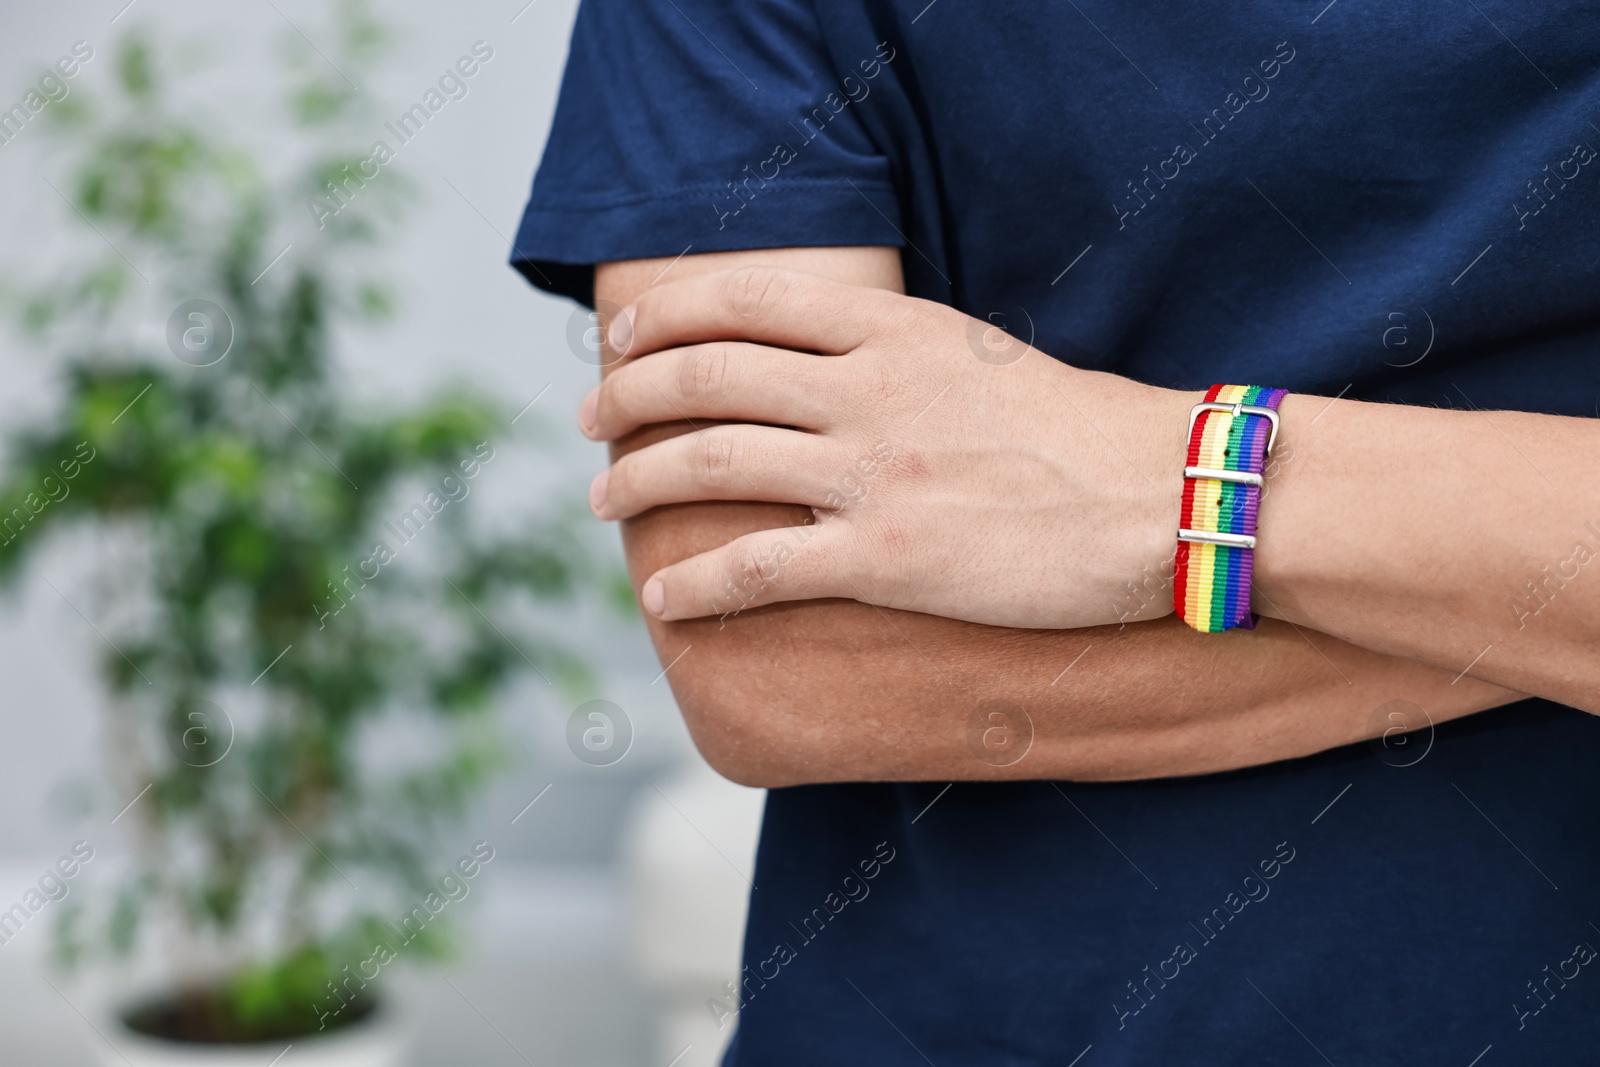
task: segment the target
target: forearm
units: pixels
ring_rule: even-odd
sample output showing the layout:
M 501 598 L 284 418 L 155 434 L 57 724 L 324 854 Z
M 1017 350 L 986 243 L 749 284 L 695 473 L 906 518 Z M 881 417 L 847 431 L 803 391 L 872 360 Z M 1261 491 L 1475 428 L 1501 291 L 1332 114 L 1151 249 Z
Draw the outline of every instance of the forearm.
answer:
M 1284 467 L 1262 509 L 1256 577 L 1258 610 L 1368 647 L 1600 713 L 1600 570 L 1590 565 L 1600 548 L 1600 422 L 1512 412 L 1456 411 L 1292 397 L 1285 404 L 1282 439 L 1293 447 L 1295 462 Z
M 763 786 L 832 780 L 996 778 L 1122 778 L 1201 773 L 1302 755 L 1383 733 L 1396 724 L 1375 711 L 1389 700 L 1410 700 L 1437 722 L 1509 701 L 1515 694 L 1425 666 L 1369 652 L 1269 621 L 1257 632 L 1219 638 L 1194 634 L 1172 620 L 1098 629 L 1059 631 L 998 629 L 838 600 L 817 600 L 686 622 L 649 621 L 654 639 L 691 731 L 709 760 L 727 775 Z M 802 524 L 810 512 L 786 505 L 714 502 L 661 506 L 624 523 L 624 540 L 636 586 L 662 567 L 752 532 Z M 899 285 L 891 250 L 869 250 L 792 250 L 744 257 L 893 289 Z M 1003 701 L 1024 711 L 1032 724 L 1033 744 L 1025 757 L 1004 767 L 970 736 L 983 730 L 981 703 Z M 660 262 L 603 266 L 597 278 L 597 296 L 613 305 L 627 305 L 669 266 Z M 654 425 L 616 442 L 617 456 L 693 426 Z M 733 256 L 686 258 L 669 268 L 674 273 L 726 268 Z
M 1371 652 L 1266 619 L 1256 632 L 1201 636 L 1171 617 L 1149 623 L 1066 631 L 1000 629 L 832 599 L 767 606 L 727 617 L 649 625 L 692 734 L 712 765 L 733 778 L 765 786 L 846 780 L 1119 779 L 1207 773 L 1309 754 L 1382 734 L 1441 722 L 1516 699 L 1517 695 L 1467 677 L 1453 686 L 1450 673 Z M 796 523 L 792 509 L 770 505 L 692 504 L 657 509 L 625 525 L 625 541 L 636 585 L 658 568 L 744 533 Z M 1034 736 L 1025 758 L 1002 767 L 980 741 L 986 701 L 1022 709 Z

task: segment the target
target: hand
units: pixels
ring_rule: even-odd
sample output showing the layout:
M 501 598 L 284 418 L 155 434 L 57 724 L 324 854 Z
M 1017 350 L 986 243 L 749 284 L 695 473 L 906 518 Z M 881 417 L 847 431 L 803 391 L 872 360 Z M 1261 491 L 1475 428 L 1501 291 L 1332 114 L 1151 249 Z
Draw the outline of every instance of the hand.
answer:
M 1071 368 L 981 322 L 942 305 L 775 268 L 747 268 L 663 285 L 645 293 L 612 322 L 609 343 L 625 359 L 585 401 L 580 418 L 587 436 L 608 441 L 650 423 L 689 419 L 699 430 L 634 451 L 595 479 L 590 504 L 601 519 L 625 519 L 660 504 L 699 500 L 793 502 L 813 508 L 815 524 L 750 535 L 663 569 L 646 582 L 640 596 L 648 612 L 667 620 L 727 613 L 779 601 L 835 597 L 995 625 L 1059 629 L 1158 617 L 1172 610 L 1159 576 L 1169 576 L 1181 493 L 1187 410 L 1199 396 L 1144 386 L 1112 375 Z

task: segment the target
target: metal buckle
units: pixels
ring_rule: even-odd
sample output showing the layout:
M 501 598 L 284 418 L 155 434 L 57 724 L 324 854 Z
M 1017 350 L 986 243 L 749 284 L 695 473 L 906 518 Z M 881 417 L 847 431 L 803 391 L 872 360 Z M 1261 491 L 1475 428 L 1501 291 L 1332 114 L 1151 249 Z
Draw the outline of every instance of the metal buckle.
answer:
M 1207 411 L 1229 411 L 1236 417 L 1242 414 L 1248 414 L 1266 417 L 1270 423 L 1269 437 L 1263 457 L 1270 455 L 1274 446 L 1279 427 L 1279 414 L 1275 409 L 1258 406 L 1249 406 L 1237 403 L 1203 402 L 1192 407 L 1189 419 L 1189 437 L 1185 440 L 1192 440 L 1194 427 L 1201 413 Z
M 1246 414 L 1264 417 L 1270 421 L 1269 437 L 1263 455 L 1263 461 L 1272 454 L 1279 428 L 1279 413 L 1272 408 L 1244 405 L 1240 403 L 1203 402 L 1193 406 L 1190 413 L 1188 441 L 1193 439 L 1194 428 L 1201 414 L 1207 411 L 1226 411 L 1237 417 Z M 1177 540 L 1254 550 L 1258 540 L 1252 535 L 1178 529 Z M 1198 478 L 1231 482 L 1259 487 L 1264 484 L 1262 474 L 1248 471 L 1234 471 L 1205 467 L 1185 466 L 1184 473 L 1185 479 Z

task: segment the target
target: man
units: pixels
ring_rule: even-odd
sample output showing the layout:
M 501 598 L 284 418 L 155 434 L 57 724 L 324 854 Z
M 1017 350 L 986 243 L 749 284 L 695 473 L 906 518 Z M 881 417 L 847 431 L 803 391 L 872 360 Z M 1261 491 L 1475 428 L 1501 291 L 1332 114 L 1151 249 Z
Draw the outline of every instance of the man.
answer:
M 1600 25 L 1577 4 L 1407 13 L 1345 5 L 970 6 L 803 0 L 736 6 L 598 1 L 581 8 L 555 126 L 517 242 L 516 263 L 536 284 L 595 303 L 613 319 L 606 383 L 580 413 L 587 433 L 616 443 L 591 503 L 623 526 L 631 573 L 686 720 L 707 760 L 734 779 L 771 788 L 755 882 L 730 1063 L 1518 1063 L 1575 1061 L 1600 1035 L 1583 976 L 1600 936 L 1582 902 L 1600 883 L 1591 837 L 1600 802 L 1592 765 L 1600 738 L 1600 590 L 1587 565 L 1600 551 L 1598 403 L 1595 197 Z M 1170 615 L 1188 413 L 1209 383 L 1287 387 L 1260 512 L 1253 632 L 1200 633 Z

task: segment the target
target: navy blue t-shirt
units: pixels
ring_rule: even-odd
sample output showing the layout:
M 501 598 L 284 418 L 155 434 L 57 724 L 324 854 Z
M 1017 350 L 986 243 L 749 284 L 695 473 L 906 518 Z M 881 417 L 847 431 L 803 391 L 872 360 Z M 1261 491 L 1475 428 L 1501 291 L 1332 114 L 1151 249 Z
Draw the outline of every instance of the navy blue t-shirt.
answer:
M 559 108 L 512 258 L 536 284 L 589 301 L 595 262 L 782 246 L 899 245 L 910 291 L 1004 326 L 1060 360 L 1192 391 L 1222 380 L 1413 404 L 1600 415 L 1600 11 L 1592 1 L 1419 3 L 1042 0 L 586 0 L 579 13 Z M 1533 700 L 1399 738 L 1233 773 L 1155 782 L 809 786 L 771 792 L 755 875 L 740 1003 L 730 996 L 707 1010 L 738 1029 L 730 1064 L 1318 1064 L 1497 1065 L 1595 1062 L 1600 1044 L 1600 798 L 1600 720 L 1547 702 Z M 1396 725 L 1426 723 L 1426 709 L 1399 708 Z M 1506 589 L 1509 632 L 1524 590 Z

